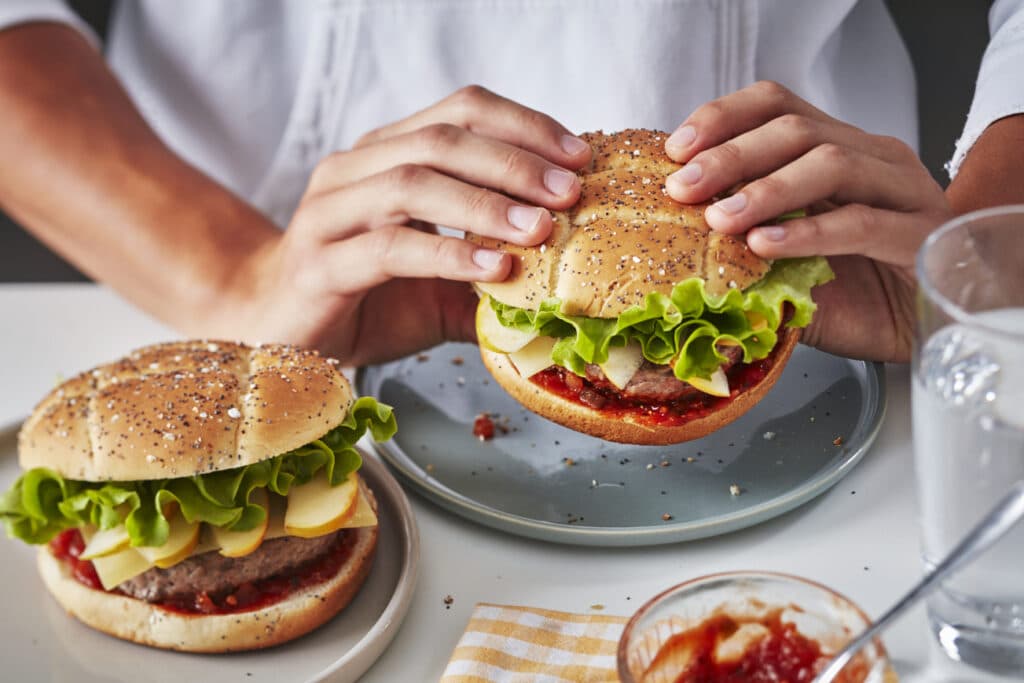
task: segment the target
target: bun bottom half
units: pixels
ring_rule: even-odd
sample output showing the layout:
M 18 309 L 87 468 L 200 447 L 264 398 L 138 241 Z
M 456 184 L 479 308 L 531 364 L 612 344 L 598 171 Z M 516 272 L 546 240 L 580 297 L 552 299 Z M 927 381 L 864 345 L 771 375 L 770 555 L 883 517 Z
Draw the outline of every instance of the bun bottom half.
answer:
M 715 411 L 679 425 L 661 425 L 645 423 L 640 415 L 609 414 L 555 394 L 521 376 L 505 355 L 479 347 L 483 362 L 497 382 L 520 403 L 538 415 L 576 431 L 614 442 L 643 445 L 667 445 L 701 438 L 732 422 L 749 410 L 765 396 L 780 376 L 800 338 L 801 329 L 786 327 L 780 333 L 778 343 L 770 355 L 771 365 L 764 377 L 755 385 L 739 393 Z
M 174 612 L 138 599 L 90 588 L 80 583 L 70 574 L 67 564 L 55 558 L 46 545 L 41 548 L 37 557 L 37 567 L 48 590 L 65 610 L 84 624 L 115 637 L 154 647 L 187 652 L 222 653 L 266 648 L 292 640 L 321 626 L 348 605 L 368 576 L 375 553 L 378 534 L 378 526 L 351 530 L 357 537 L 349 556 L 336 575 L 327 581 L 307 587 L 278 602 L 256 610 L 209 615 Z

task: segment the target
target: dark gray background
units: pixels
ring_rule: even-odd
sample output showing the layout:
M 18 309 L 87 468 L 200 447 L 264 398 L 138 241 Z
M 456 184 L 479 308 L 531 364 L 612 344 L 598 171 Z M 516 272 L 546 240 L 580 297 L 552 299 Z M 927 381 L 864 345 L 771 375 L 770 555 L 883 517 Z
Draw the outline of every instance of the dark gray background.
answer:
M 886 0 L 911 53 L 917 75 L 922 157 L 936 179 L 945 186 L 948 180 L 942 165 L 952 154 L 954 143 L 961 130 L 971 101 L 977 69 L 988 37 L 987 12 L 992 0 L 934 0 L 927 2 L 912 0 Z M 84 276 L 0 213 L 0 282 L 47 282 L 88 280 Z M 110 11 L 111 1 L 79 0 L 70 4 L 103 34 Z

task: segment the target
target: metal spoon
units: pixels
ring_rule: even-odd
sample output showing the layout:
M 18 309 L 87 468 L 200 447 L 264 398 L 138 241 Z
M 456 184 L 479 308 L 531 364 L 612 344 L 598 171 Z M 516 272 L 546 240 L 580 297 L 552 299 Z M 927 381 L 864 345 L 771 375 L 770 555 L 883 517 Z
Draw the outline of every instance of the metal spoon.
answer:
M 933 570 L 927 574 L 891 608 L 834 657 L 829 666 L 818 675 L 812 683 L 831 683 L 859 650 L 867 644 L 880 632 L 921 598 L 930 593 L 939 582 L 969 564 L 1017 524 L 1024 516 L 1024 481 L 1019 481 L 993 508 Z

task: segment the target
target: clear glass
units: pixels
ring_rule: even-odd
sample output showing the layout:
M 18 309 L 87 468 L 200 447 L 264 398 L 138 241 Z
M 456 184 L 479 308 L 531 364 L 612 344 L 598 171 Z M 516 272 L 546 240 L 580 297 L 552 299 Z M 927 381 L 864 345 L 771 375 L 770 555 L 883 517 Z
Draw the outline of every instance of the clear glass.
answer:
M 622 683 L 675 683 L 686 670 L 688 662 L 679 658 L 658 656 L 659 651 L 676 634 L 694 628 L 712 616 L 723 613 L 738 619 L 758 619 L 775 610 L 782 609 L 782 623 L 793 623 L 800 634 L 818 642 L 824 655 L 834 655 L 870 623 L 868 617 L 850 600 L 822 585 L 796 576 L 766 572 L 732 572 L 706 576 L 677 585 L 651 599 L 628 622 L 619 641 L 617 657 L 618 674 Z M 862 683 L 892 683 L 896 680 L 883 645 L 878 640 L 863 650 L 859 660 L 854 660 L 843 673 L 857 667 L 864 672 Z
M 1024 205 L 985 210 L 966 215 L 945 225 L 928 238 L 918 255 L 917 274 L 920 287 L 912 385 L 913 432 L 924 567 L 933 567 L 1015 482 L 1024 478 Z M 1016 677 L 1024 676 L 1024 525 L 1013 530 L 976 562 L 946 582 L 928 600 L 929 623 L 944 651 L 952 658 L 991 672 Z

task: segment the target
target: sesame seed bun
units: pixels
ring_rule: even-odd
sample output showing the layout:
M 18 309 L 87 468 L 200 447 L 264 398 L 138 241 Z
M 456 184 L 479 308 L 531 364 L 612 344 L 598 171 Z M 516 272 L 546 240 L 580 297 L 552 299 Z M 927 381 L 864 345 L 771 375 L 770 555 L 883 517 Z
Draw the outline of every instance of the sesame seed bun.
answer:
M 378 539 L 378 526 L 347 530 L 356 536 L 350 554 L 334 576 L 323 582 L 295 591 L 282 600 L 254 610 L 220 614 L 191 614 L 168 610 L 135 598 L 87 587 L 73 577 L 67 564 L 57 559 L 48 546 L 43 546 L 37 554 L 37 567 L 48 590 L 68 613 L 90 627 L 122 639 L 159 648 L 190 652 L 221 653 L 266 648 L 292 640 L 321 626 L 346 607 L 355 596 L 370 572 Z M 368 489 L 363 489 L 375 510 L 376 503 Z
M 665 176 L 681 167 L 666 156 L 663 147 L 667 133 L 630 129 L 617 134 L 589 133 L 582 136 L 595 149 L 590 166 L 580 171 L 581 194 L 577 203 L 567 211 L 553 213 L 554 230 L 540 247 L 525 247 L 468 234 L 469 241 L 514 255 L 512 272 L 508 279 L 495 283 L 475 283 L 478 290 L 507 305 L 535 310 L 545 298 L 558 297 L 567 315 L 614 318 L 632 306 L 642 305 L 648 292 L 670 294 L 675 284 L 691 277 L 704 278 L 706 291 L 718 295 L 734 287 L 742 290 L 763 278 L 771 264 L 749 250 L 744 240 L 711 231 L 703 216 L 707 204 L 681 205 L 670 198 L 665 191 Z
M 47 467 L 66 478 L 85 481 L 129 481 L 180 477 L 243 466 L 277 456 L 318 438 L 343 421 L 352 402 L 351 388 L 335 364 L 315 352 L 284 345 L 250 346 L 222 341 L 184 341 L 145 347 L 111 363 L 89 370 L 59 385 L 40 402 L 19 432 L 19 457 L 22 468 Z

